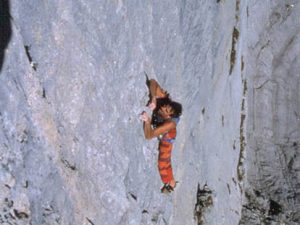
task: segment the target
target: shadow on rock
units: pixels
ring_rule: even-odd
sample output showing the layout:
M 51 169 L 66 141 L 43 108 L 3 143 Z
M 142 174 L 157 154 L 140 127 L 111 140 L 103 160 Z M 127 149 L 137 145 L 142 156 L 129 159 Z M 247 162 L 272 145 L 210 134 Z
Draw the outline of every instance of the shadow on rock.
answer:
M 197 225 L 203 225 L 204 223 L 204 214 L 206 210 L 213 206 L 213 202 L 212 191 L 207 185 L 206 183 L 201 189 L 200 184 L 198 184 L 197 195 L 197 200 L 195 206 L 194 212 L 194 216 L 197 221 Z
M 11 38 L 12 29 L 11 31 L 11 29 L 10 4 L 9 0 L 1 0 L 0 3 L 0 73 L 2 70 L 2 68 L 5 56 L 5 51 Z

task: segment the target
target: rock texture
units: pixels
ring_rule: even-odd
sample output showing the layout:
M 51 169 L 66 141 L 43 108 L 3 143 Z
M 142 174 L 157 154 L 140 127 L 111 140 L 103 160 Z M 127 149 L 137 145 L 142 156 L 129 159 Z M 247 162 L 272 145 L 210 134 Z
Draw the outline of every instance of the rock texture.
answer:
M 300 121 L 299 113 L 300 109 L 299 93 L 300 75 L 300 61 L 298 49 L 300 45 L 300 24 L 297 15 L 300 9 L 297 1 L 284 1 L 278 2 L 268 1 L 268 11 L 261 12 L 258 10 L 266 4 L 258 1 L 249 3 L 248 32 L 256 35 L 249 35 L 247 60 L 250 66 L 246 66 L 250 89 L 248 93 L 248 104 L 247 135 L 248 139 L 247 148 L 247 181 L 249 185 L 245 190 L 245 199 L 247 203 L 243 207 L 243 217 L 240 224 L 300 224 L 300 198 L 299 194 L 300 180 L 300 161 L 299 157 Z
M 300 83 L 299 40 L 300 23 L 297 17 L 300 12 L 298 1 L 254 1 L 226 0 L 206 1 L 198 0 L 178 1 L 72 0 L 35 1 L 31 0 L 7 0 L 0 4 L 4 17 L 7 34 L 1 47 L 0 76 L 0 224 L 65 225 L 166 225 L 299 224 L 299 164 Z M 183 103 L 184 111 L 178 129 L 178 135 L 174 148 L 172 160 L 175 177 L 180 182 L 174 193 L 165 196 L 160 193 L 161 182 L 157 170 L 157 140 L 145 141 L 139 114 L 145 107 L 148 96 L 144 72 L 156 79 L 171 93 L 173 99 Z

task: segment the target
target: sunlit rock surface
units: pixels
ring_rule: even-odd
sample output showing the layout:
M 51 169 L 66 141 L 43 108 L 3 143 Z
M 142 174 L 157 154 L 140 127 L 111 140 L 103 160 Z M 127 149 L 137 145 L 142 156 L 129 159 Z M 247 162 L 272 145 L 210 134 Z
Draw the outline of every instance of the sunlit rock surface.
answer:
M 126 1 L 120 0 L 56 1 L 10 0 L 10 9 L 12 34 L 7 47 L 2 49 L 4 62 L 0 74 L 0 224 L 103 225 L 167 225 L 299 224 L 299 166 L 300 85 L 299 76 L 300 22 L 298 18 L 300 7 L 297 1 L 251 1 L 229 0 L 203 1 L 196 0 L 180 1 Z M 173 99 L 183 104 L 184 112 L 180 122 L 172 160 L 175 177 L 179 182 L 174 193 L 167 195 L 160 194 L 161 181 L 157 169 L 157 140 L 145 141 L 139 116 L 148 100 L 144 71 L 170 92 Z

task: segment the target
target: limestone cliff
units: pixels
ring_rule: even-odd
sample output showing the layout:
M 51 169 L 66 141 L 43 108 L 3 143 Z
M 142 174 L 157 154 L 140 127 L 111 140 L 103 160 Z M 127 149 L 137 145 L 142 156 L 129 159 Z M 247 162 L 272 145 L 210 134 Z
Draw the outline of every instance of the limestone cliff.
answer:
M 55 0 L 51 1 L 17 0 L 3 0 L 1 4 L 0 117 L 0 224 L 35 225 L 167 225 L 300 224 L 299 187 L 300 63 L 299 59 L 300 39 L 299 2 L 295 0 L 263 1 L 218 0 L 214 1 L 192 0 L 163 1 L 119 0 Z M 157 140 L 145 141 L 139 114 L 145 107 L 148 96 L 144 72 L 157 80 L 171 95 L 173 99 L 182 103 L 184 110 L 178 128 L 178 134 L 174 148 L 172 162 L 175 176 L 179 183 L 174 193 L 167 195 L 160 194 L 161 181 L 157 169 Z

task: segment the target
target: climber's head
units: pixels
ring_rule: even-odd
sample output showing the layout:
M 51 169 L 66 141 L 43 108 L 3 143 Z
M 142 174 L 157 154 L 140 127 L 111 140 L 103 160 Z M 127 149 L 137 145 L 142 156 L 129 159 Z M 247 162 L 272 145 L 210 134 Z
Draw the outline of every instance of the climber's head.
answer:
M 182 112 L 182 107 L 180 103 L 172 101 L 168 98 L 165 98 L 160 100 L 158 109 L 158 113 L 163 119 L 176 118 L 181 116 Z
M 175 117 L 177 118 L 181 116 L 182 112 L 182 105 L 180 103 L 173 101 L 170 103 L 171 109 L 172 107 L 173 112 L 171 116 L 171 117 Z

